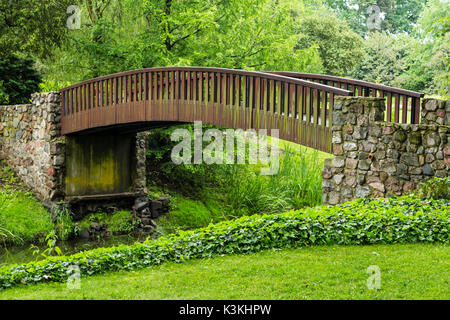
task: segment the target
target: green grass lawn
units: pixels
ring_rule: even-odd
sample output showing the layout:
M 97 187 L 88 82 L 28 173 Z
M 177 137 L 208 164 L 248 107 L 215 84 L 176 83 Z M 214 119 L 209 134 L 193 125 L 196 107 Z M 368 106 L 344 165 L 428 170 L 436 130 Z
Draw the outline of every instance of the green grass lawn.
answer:
M 337 246 L 321 246 L 288 250 L 266 251 L 255 254 L 227 256 L 210 259 L 188 261 L 182 264 L 168 263 L 160 266 L 133 272 L 124 272 L 110 273 L 81 279 L 81 289 L 68 290 L 66 284 L 54 283 L 25 286 L 0 291 L 0 299 L 450 299 L 450 249 L 447 245 L 411 244 L 407 245 Z M 381 289 L 369 290 L 366 285 L 369 275 L 366 269 L 371 265 L 379 266 L 381 273 Z

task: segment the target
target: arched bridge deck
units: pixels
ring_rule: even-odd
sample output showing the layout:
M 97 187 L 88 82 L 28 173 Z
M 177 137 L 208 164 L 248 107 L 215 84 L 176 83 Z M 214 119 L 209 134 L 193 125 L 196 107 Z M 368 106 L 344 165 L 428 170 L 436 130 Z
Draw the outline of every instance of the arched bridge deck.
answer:
M 280 138 L 331 153 L 331 136 L 332 112 L 335 96 L 370 95 L 388 97 L 388 115 L 394 110 L 394 121 L 399 122 L 402 110 L 402 120 L 406 122 L 409 109 L 411 122 L 418 123 L 420 93 L 349 79 L 319 75 L 284 72 L 262 72 L 215 68 L 185 67 L 165 67 L 138 70 L 114 74 L 93 79 L 61 89 L 62 122 L 61 126 L 62 134 L 76 133 L 99 128 L 107 128 L 121 125 L 151 122 L 190 122 L 197 121 L 231 128 L 254 129 L 271 129 L 279 129 Z

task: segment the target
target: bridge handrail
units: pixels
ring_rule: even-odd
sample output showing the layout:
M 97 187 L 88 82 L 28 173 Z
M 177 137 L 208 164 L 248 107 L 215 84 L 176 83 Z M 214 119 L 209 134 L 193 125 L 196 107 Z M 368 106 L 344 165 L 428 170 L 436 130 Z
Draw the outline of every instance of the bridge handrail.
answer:
M 231 128 L 280 129 L 280 138 L 293 141 L 328 152 L 331 152 L 331 138 L 332 112 L 336 95 L 352 96 L 353 92 L 340 88 L 301 79 L 257 71 L 249 71 L 221 68 L 199 67 L 160 67 L 134 70 L 94 78 L 60 89 L 62 110 L 61 133 L 68 134 L 120 125 L 131 125 L 148 122 L 191 122 L 196 120 Z
M 409 121 L 412 123 L 419 123 L 420 111 L 420 99 L 424 97 L 423 93 L 403 89 L 365 81 L 341 77 L 319 74 L 304 73 L 283 71 L 264 71 L 268 73 L 280 75 L 311 81 L 319 81 L 323 84 L 331 83 L 333 86 L 353 91 L 353 95 L 379 97 L 385 97 L 387 100 L 387 104 L 386 121 L 391 122 L 390 121 L 407 123 L 408 112 L 410 112 L 410 117 Z M 394 111 L 394 119 L 392 119 L 392 111 Z
M 78 87 L 82 85 L 123 76 L 133 75 L 137 73 L 148 72 L 171 71 L 212 72 L 220 72 L 244 76 L 257 76 L 266 78 L 272 80 L 278 80 L 293 84 L 297 84 L 316 89 L 321 89 L 336 95 L 349 96 L 353 95 L 351 91 L 336 87 L 317 83 L 281 74 L 277 72 L 270 72 L 252 71 L 222 68 L 200 67 L 157 67 L 153 68 L 146 68 L 133 70 L 111 74 L 94 78 L 80 82 L 79 83 L 62 88 L 59 92 Z

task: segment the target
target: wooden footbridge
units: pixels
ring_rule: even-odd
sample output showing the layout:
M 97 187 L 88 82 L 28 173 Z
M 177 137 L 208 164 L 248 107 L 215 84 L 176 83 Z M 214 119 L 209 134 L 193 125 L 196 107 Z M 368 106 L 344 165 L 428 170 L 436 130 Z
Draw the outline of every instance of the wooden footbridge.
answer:
M 62 124 L 62 134 L 73 134 L 122 128 L 144 130 L 152 123 L 183 123 L 196 121 L 230 128 L 255 129 L 269 129 L 279 129 L 280 138 L 331 153 L 331 130 L 333 105 L 336 96 L 362 96 L 385 97 L 387 101 L 386 121 L 401 123 L 418 123 L 422 94 L 410 91 L 362 81 L 324 75 L 289 72 L 262 72 L 215 68 L 193 67 L 166 67 L 144 69 L 118 73 L 89 80 L 61 89 Z

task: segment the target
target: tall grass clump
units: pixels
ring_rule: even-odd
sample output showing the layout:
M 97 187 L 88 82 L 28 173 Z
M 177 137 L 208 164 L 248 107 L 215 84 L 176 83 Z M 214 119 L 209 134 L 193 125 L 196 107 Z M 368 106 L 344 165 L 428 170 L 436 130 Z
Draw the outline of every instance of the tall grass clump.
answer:
M 26 242 L 30 242 L 42 239 L 55 228 L 50 214 L 31 194 L 7 188 L 8 189 L 0 189 L 0 242 L 20 244 Z
M 260 167 L 256 166 L 240 165 L 229 166 L 227 174 L 224 174 L 226 199 L 232 210 L 232 215 L 239 216 L 260 213 L 278 213 L 293 209 L 298 209 L 307 206 L 313 206 L 320 205 L 322 200 L 321 179 L 321 172 L 322 166 L 317 152 L 307 153 L 302 153 L 296 152 L 291 149 L 286 149 L 280 157 L 279 169 L 277 173 L 273 175 L 259 175 Z

